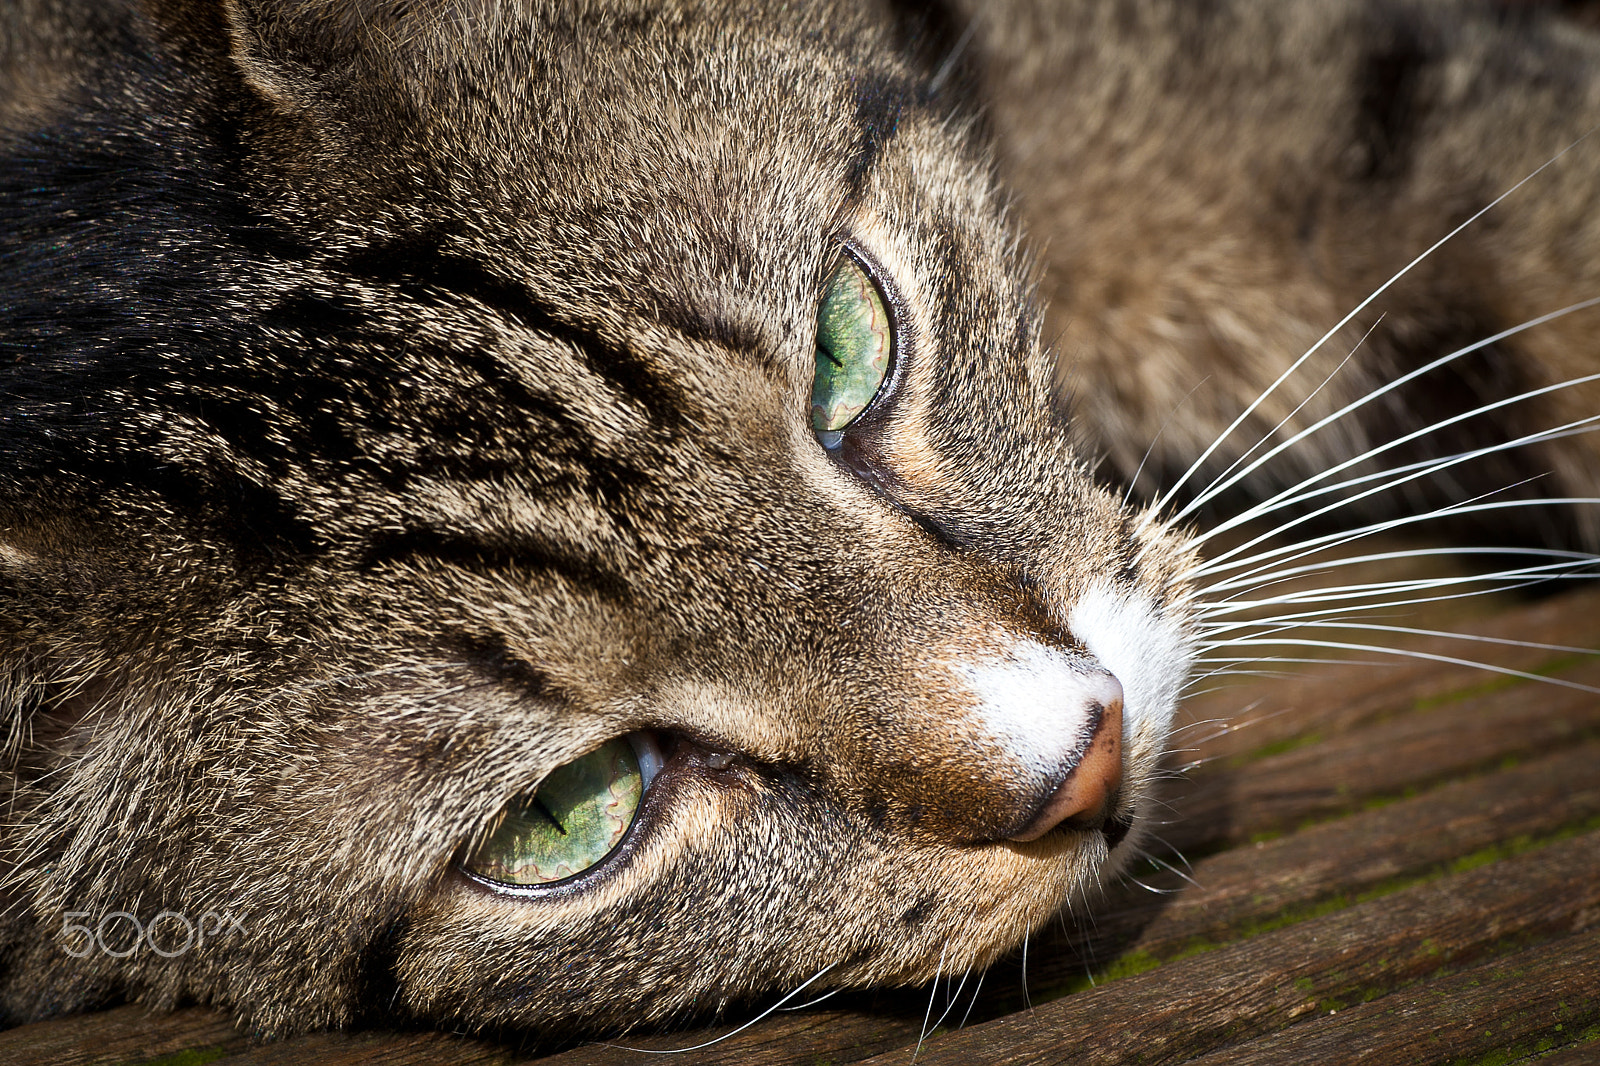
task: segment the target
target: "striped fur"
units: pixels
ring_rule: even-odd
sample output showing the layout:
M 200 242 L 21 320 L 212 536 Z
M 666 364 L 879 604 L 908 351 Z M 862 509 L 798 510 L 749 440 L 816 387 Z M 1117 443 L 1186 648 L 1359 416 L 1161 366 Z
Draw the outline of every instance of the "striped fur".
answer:
M 490 0 L 16 0 L 0 42 L 0 718 L 10 793 L 0 843 L 0 1021 L 16 1022 L 132 998 L 159 1006 L 212 1002 L 266 1034 L 375 1021 L 559 1033 L 624 1029 L 712 1012 L 773 988 L 915 982 L 988 963 L 1127 862 L 1148 824 L 1153 780 L 1196 643 L 1186 534 L 1096 482 L 1079 442 L 1099 424 L 1119 462 L 1144 449 L 1172 400 L 1165 390 L 1108 415 L 1093 388 L 1071 419 L 1002 170 L 1049 208 L 1049 156 L 1026 151 L 1026 94 L 1067 116 L 1075 81 L 1039 74 L 1000 19 L 872 4 Z M 533 900 L 485 892 L 455 865 L 508 801 L 603 741 L 649 729 L 677 744 L 625 846 L 593 872 Z M 868 258 L 891 294 L 900 333 L 894 390 L 832 455 L 812 436 L 808 413 L 819 292 L 844 243 Z M 1122 698 L 1122 784 L 1103 823 L 1027 834 L 1078 758 L 1080 711 Z M 73 954 L 68 924 L 118 913 L 238 919 L 193 951 Z M 1044 286 L 1073 309 L 1077 244 L 1037 213 L 1035 235 L 1053 237 Z M 1115 346 L 1094 346 L 1083 365 L 1109 396 L 1135 390 Z M 1161 5 L 1118 1 L 1097 8 L 1118 20 Z M 1182 431 L 1156 466 L 1181 470 Z M 1321 295 L 1346 302 L 1354 270 Z

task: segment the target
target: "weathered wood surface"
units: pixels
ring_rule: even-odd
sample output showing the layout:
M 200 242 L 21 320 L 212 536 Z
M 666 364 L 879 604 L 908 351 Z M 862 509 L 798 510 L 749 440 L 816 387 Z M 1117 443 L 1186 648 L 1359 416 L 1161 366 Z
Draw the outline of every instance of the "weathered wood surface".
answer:
M 1210 693 L 1188 709 L 1199 724 L 1183 735 L 1193 769 L 1169 791 L 1173 817 L 1133 875 L 1161 895 L 1129 883 L 1116 887 L 1092 920 L 1066 922 L 1032 940 L 1025 981 L 1016 961 L 995 968 L 974 1000 L 970 985 L 921 1047 L 928 990 L 853 999 L 768 1019 L 727 1040 L 671 1058 L 675 1063 L 1074 1063 L 1538 1062 L 1551 1066 L 1600 1061 L 1600 698 L 1593 693 L 1426 660 L 1307 668 L 1303 676 Z M 157 1016 L 133 1006 L 0 1032 L 0 1064 L 178 1063 L 377 1063 L 458 1064 L 539 1062 L 551 1066 L 609 1066 L 659 1060 L 618 1046 L 591 1045 L 533 1058 L 513 1047 L 436 1033 L 316 1034 L 268 1044 L 254 1043 L 217 1013 L 197 1009 Z M 1600 648 L 1600 589 L 1501 612 L 1471 626 L 1485 635 L 1560 645 Z M 1600 688 L 1600 658 L 1526 648 L 1437 642 L 1424 648 Z M 728 1027 L 626 1039 L 630 1048 L 686 1048 L 727 1032 Z M 952 998 L 942 985 L 932 996 L 937 1019 Z

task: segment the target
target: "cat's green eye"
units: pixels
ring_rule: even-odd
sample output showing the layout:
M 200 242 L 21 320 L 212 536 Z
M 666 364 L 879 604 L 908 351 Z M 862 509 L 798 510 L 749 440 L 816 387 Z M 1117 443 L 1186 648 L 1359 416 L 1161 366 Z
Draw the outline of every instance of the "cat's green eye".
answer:
M 845 254 L 827 281 L 818 313 L 815 362 L 811 406 L 813 430 L 826 448 L 838 447 L 843 431 L 871 405 L 882 387 L 893 357 L 893 331 L 884 301 L 876 285 L 852 256 Z
M 512 802 L 503 813 L 498 826 L 462 863 L 463 870 L 485 880 L 512 886 L 538 885 L 563 880 L 581 873 L 604 858 L 619 845 L 634 820 L 644 792 L 662 760 L 652 740 L 638 736 L 617 739 L 551 772 L 531 795 Z

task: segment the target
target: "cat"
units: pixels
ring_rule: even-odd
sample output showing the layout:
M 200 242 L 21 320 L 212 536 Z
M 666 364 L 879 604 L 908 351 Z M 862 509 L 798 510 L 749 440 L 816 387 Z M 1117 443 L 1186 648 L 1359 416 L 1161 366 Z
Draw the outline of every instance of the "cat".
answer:
M 215 1004 L 264 1035 L 375 1022 L 557 1034 L 615 1031 L 709 1014 L 770 990 L 914 983 L 989 963 L 1139 854 L 1175 707 L 1200 653 L 1219 561 L 1201 564 L 1195 520 L 1283 516 L 1343 533 L 1444 506 L 1456 532 L 1579 553 L 1597 542 L 1594 510 L 1540 502 L 1594 496 L 1595 442 L 1559 431 L 1472 464 L 1412 464 L 1582 421 L 1598 408 L 1593 384 L 1545 394 L 1410 442 L 1405 434 L 1481 404 L 1590 373 L 1594 316 L 1577 312 L 1502 339 L 1388 394 L 1377 388 L 1438 356 L 1599 294 L 1593 186 L 1599 45 L 1556 13 L 1483 4 L 1114 0 L 960 5 L 484 0 L 10 0 L 0 40 L 0 698 L 8 798 L 0 845 L 0 1022 L 16 1023 L 116 1002 Z M 1407 262 L 1564 148 L 1531 192 L 1472 223 L 1346 319 Z M 1370 394 L 1379 396 L 1293 449 L 1251 445 L 1299 430 Z M 1292 387 L 1265 388 L 1308 349 Z

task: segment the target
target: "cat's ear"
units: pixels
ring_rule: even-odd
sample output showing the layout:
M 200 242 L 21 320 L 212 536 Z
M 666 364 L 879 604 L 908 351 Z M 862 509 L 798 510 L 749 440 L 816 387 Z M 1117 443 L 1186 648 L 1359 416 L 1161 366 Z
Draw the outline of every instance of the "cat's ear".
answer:
M 407 90 L 467 45 L 468 28 L 484 25 L 488 0 L 222 0 L 231 38 L 231 54 L 248 83 L 285 111 L 324 110 L 349 104 L 353 97 L 369 96 L 375 89 Z

